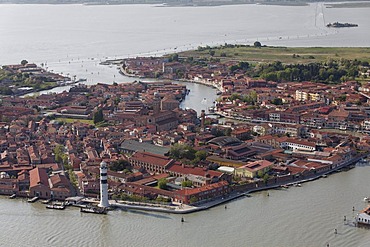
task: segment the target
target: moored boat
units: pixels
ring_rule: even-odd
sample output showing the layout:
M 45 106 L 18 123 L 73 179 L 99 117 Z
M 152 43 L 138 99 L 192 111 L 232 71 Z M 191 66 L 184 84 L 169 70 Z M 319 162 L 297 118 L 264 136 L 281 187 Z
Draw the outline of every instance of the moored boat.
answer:
M 357 225 L 361 225 L 370 226 L 370 205 L 367 206 L 367 207 L 358 214 L 357 215 L 355 218 Z
M 94 207 L 81 207 L 80 210 L 80 212 L 88 213 L 103 214 L 107 214 L 107 210 L 106 208 Z
M 61 205 L 55 204 L 47 204 L 46 207 L 48 209 L 53 209 L 64 210 L 66 206 L 65 204 L 59 204 Z
M 50 203 L 52 200 L 50 199 L 45 199 L 47 200 L 42 200 L 41 203 L 46 204 Z
M 34 197 L 27 200 L 28 203 L 32 203 L 36 202 L 39 198 L 38 197 Z
M 13 194 L 8 197 L 11 199 L 12 199 L 16 198 L 16 194 Z

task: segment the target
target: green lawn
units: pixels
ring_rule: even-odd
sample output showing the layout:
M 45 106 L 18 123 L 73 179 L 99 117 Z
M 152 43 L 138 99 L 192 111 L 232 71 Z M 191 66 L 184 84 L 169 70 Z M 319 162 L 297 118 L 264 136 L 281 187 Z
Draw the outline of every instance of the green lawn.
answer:
M 80 119 L 68 118 L 56 118 L 56 121 L 67 123 L 71 123 L 80 122 L 85 124 L 94 125 L 93 120 Z
M 306 64 L 314 62 L 321 62 L 326 61 L 330 58 L 337 60 L 342 59 L 367 61 L 370 62 L 370 47 L 327 47 L 260 47 L 260 48 L 252 46 L 248 47 L 236 47 L 232 48 L 223 46 L 224 47 L 219 47 L 211 48 L 211 50 L 215 51 L 213 58 L 218 58 L 222 61 L 237 61 L 260 62 L 282 61 L 282 63 L 293 64 L 301 63 Z M 207 49 L 202 51 L 195 50 L 178 53 L 180 57 L 188 57 L 201 58 L 199 57 L 211 58 L 210 49 Z M 227 56 L 225 58 L 222 54 Z

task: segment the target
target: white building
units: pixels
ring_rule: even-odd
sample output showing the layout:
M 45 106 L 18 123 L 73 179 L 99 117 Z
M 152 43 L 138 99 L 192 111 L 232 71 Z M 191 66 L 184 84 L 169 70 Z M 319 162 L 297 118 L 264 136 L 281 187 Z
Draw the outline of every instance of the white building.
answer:
M 316 150 L 316 144 L 311 142 L 296 140 L 292 139 L 288 139 L 280 144 L 280 147 L 284 149 L 292 150 L 293 151 L 297 150 L 304 151 L 309 151 L 311 152 Z

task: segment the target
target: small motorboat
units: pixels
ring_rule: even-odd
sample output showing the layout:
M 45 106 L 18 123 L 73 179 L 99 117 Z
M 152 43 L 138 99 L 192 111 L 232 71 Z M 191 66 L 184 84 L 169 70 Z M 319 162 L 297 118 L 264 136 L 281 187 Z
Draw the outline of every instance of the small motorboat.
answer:
M 61 205 L 55 204 L 47 204 L 46 207 L 48 209 L 53 209 L 64 210 L 66 206 L 65 204 L 59 204 Z
M 38 197 L 34 197 L 27 200 L 28 203 L 32 203 L 36 202 L 39 198 Z
M 101 214 L 107 214 L 107 210 L 106 208 L 92 207 L 81 207 L 80 210 L 80 212 L 88 213 Z

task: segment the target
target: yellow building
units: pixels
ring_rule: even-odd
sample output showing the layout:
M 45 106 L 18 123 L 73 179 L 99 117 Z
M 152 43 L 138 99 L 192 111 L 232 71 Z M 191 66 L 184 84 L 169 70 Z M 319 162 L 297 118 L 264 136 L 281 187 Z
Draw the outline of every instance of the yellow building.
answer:
M 257 160 L 259 161 L 249 162 L 242 166 L 235 169 L 235 175 L 240 177 L 244 177 L 253 178 L 257 177 L 259 171 L 262 171 L 262 173 L 265 173 L 269 171 L 273 165 L 273 163 L 266 160 Z
M 221 166 L 234 167 L 239 167 L 244 165 L 244 162 L 235 160 L 228 159 L 222 158 L 218 156 L 213 155 L 206 158 L 206 160 L 210 162 L 215 163 Z
M 306 101 L 308 100 L 308 96 L 307 92 L 302 91 L 300 90 L 296 90 L 295 99 L 298 101 Z
M 319 101 L 321 98 L 319 93 L 315 92 L 307 92 L 299 90 L 296 90 L 295 95 L 295 99 L 298 101 Z
M 319 93 L 309 93 L 309 99 L 312 101 L 319 101 L 320 99 L 321 98 Z

